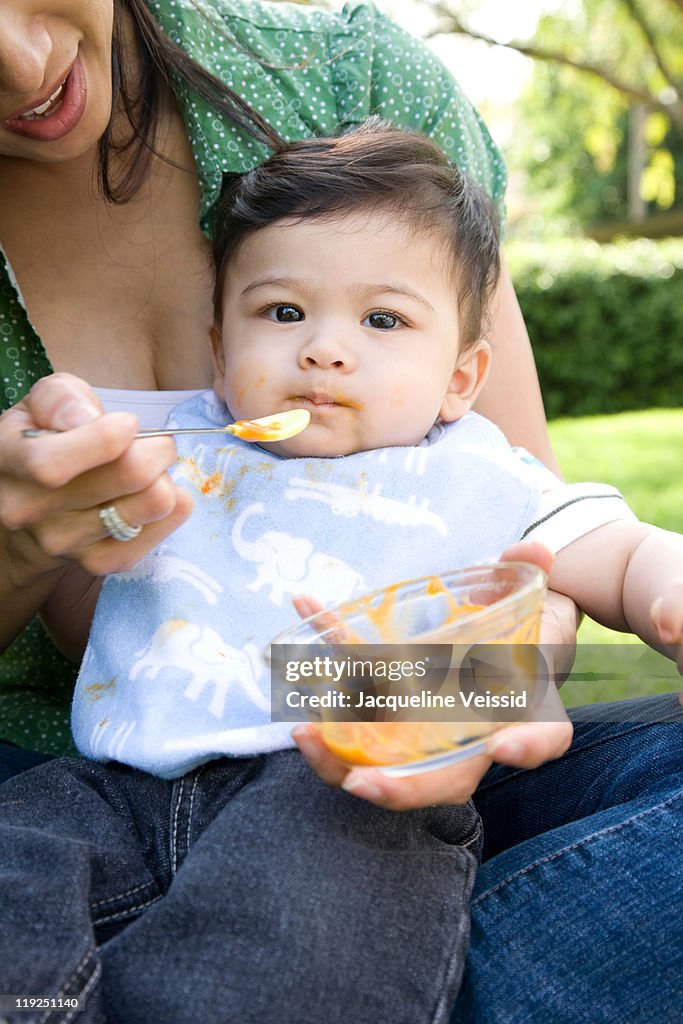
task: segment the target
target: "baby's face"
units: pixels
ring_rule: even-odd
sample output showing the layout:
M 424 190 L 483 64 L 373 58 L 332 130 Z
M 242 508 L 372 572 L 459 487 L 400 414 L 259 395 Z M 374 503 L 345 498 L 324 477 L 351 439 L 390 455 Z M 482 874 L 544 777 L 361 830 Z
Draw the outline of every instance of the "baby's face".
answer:
M 251 419 L 295 408 L 306 408 L 311 414 L 310 426 L 299 436 L 271 446 L 273 451 L 286 456 L 330 457 L 381 447 L 418 444 L 440 415 L 455 420 L 446 392 L 458 382 L 458 323 L 454 291 L 440 246 L 429 236 L 417 233 L 384 212 L 350 214 L 322 221 L 282 221 L 255 232 L 242 243 L 229 267 L 225 285 L 222 330 L 214 339 L 217 367 L 216 389 L 237 419 Z

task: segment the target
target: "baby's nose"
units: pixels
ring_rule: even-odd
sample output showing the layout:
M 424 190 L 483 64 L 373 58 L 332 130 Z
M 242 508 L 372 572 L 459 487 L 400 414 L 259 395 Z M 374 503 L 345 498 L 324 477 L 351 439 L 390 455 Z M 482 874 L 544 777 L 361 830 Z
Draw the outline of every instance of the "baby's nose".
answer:
M 350 346 L 341 339 L 336 339 L 329 336 L 318 335 L 302 347 L 300 354 L 300 364 L 306 368 L 318 367 L 324 369 L 348 370 L 353 368 L 356 362 Z

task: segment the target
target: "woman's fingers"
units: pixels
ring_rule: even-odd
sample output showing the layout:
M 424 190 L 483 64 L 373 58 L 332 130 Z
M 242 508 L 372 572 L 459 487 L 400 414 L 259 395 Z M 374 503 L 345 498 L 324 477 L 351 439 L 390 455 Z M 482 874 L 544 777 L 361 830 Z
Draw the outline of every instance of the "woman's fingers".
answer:
M 70 557 L 106 536 L 99 514 L 99 508 L 115 504 L 120 515 L 131 524 L 147 525 L 171 514 L 176 507 L 179 491 L 165 472 L 175 460 L 175 445 L 169 437 L 134 442 L 114 461 L 82 473 L 62 486 L 51 488 L 33 481 L 19 480 L 5 475 L 0 493 L 0 522 L 11 531 L 27 529 L 45 553 L 54 556 Z M 99 426 L 99 420 L 91 424 L 91 429 Z M 149 548 L 146 537 L 142 547 Z
M 528 721 L 508 726 L 499 730 L 491 736 L 487 744 L 487 752 L 495 761 L 522 768 L 533 768 L 563 755 L 570 746 L 573 734 L 573 728 L 556 686 L 552 680 L 548 680 L 541 701 L 534 706 Z
M 32 420 L 31 426 L 42 429 L 49 429 L 67 431 L 86 424 L 102 414 L 104 410 L 96 393 L 84 380 L 69 373 L 59 372 L 40 379 L 34 384 L 26 397 L 18 404 L 18 408 L 24 408 Z
M 0 417 L 0 524 L 17 538 L 11 542 L 17 559 L 27 546 L 19 541 L 23 535 L 45 556 L 56 564 L 65 559 L 76 561 L 93 573 L 121 571 L 137 561 L 188 517 L 193 504 L 188 494 L 174 484 L 166 472 L 177 456 L 172 438 L 134 440 L 138 427 L 137 417 L 128 413 L 103 414 L 96 395 L 86 383 L 68 374 L 55 374 L 38 382 L 21 402 Z M 109 536 L 99 516 L 100 509 L 113 505 L 126 523 L 144 526 L 139 536 L 123 543 Z M 64 431 L 32 438 L 22 434 L 27 427 Z
M 535 564 L 545 572 L 549 573 L 554 557 L 553 553 L 541 543 L 534 541 L 522 541 L 505 549 L 499 557 L 499 561 L 506 562 L 524 562 Z
M 562 683 L 571 673 L 576 654 L 576 636 L 579 622 L 577 605 L 565 595 L 549 591 L 546 597 L 542 613 L 540 638 L 546 660 L 556 682 Z M 500 556 L 500 561 L 521 561 L 535 564 L 549 575 L 554 557 L 553 553 L 539 542 L 519 542 L 506 549 Z
M 67 510 L 84 509 L 149 486 L 173 461 L 173 443 L 141 452 L 131 452 L 138 421 L 127 414 L 111 414 L 66 434 L 32 439 L 22 438 L 8 450 L 0 462 L 0 477 L 5 485 L 0 496 L 0 520 L 7 529 L 21 529 L 45 518 Z
M 105 501 L 102 505 L 83 509 L 69 509 L 38 522 L 31 527 L 31 532 L 43 550 L 54 557 L 69 557 L 110 536 L 100 516 L 100 509 L 107 506 Z M 145 527 L 164 519 L 175 511 L 179 494 L 187 493 L 175 486 L 168 475 L 163 475 L 141 491 L 127 496 L 117 497 L 113 504 L 118 514 L 126 523 Z
M 464 803 L 471 797 L 492 762 L 490 757 L 480 754 L 451 766 L 401 778 L 393 778 L 374 768 L 355 768 L 348 773 L 342 785 L 345 790 L 389 810 L 409 810 L 427 806 Z
M 326 746 L 315 729 L 304 724 L 293 727 L 292 735 L 297 745 L 312 769 L 318 774 L 321 779 L 331 785 L 340 786 L 349 773 L 349 767 L 337 758 Z
M 400 778 L 391 778 L 376 768 L 350 768 L 329 752 L 314 731 L 305 726 L 297 726 L 293 734 L 300 749 L 313 769 L 327 783 L 341 787 L 352 794 L 390 810 L 407 810 L 431 805 L 462 803 L 471 797 L 493 760 L 521 768 L 534 768 L 565 753 L 571 742 L 573 730 L 570 721 L 527 723 L 508 727 L 495 734 L 487 745 L 486 753 L 437 770 Z
M 573 728 L 555 685 L 549 682 L 542 701 L 534 710 L 531 721 L 512 725 L 498 731 L 487 742 L 487 752 L 495 761 L 522 768 L 534 768 L 549 760 L 562 756 L 570 746 L 573 734 Z
M 529 723 L 511 726 L 492 737 L 487 749 L 495 761 L 515 767 L 528 769 L 537 767 L 546 762 L 562 756 L 570 746 L 573 734 L 571 721 L 546 723 Z
M 82 474 L 65 487 L 59 498 L 63 503 L 62 508 L 85 509 L 112 502 L 126 495 L 139 495 L 165 476 L 167 470 L 175 463 L 177 455 L 175 443 L 171 437 L 136 440 L 130 443 L 119 457 L 105 465 L 100 465 Z
M 471 796 L 491 762 L 490 756 L 480 755 L 451 766 L 417 775 L 400 778 L 393 778 L 383 774 L 379 768 L 350 767 L 340 760 L 328 750 L 314 729 L 305 725 L 297 725 L 292 733 L 299 748 L 309 764 L 322 780 L 332 785 L 340 786 L 354 795 L 391 810 L 405 810 L 437 804 L 463 803 Z
M 141 558 L 179 527 L 190 516 L 194 503 L 188 492 L 178 488 L 176 492 L 176 500 L 173 510 L 161 520 L 147 524 L 137 537 L 123 543 L 107 536 L 70 556 L 87 571 L 96 576 L 127 571 L 139 562 Z

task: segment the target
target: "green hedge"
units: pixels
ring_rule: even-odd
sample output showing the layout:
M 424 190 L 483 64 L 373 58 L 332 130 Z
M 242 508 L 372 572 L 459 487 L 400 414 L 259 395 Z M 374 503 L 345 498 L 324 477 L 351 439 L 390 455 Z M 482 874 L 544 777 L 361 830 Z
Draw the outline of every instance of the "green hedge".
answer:
M 510 242 L 506 248 L 506 256 L 530 334 L 549 418 L 683 405 L 683 239 L 659 241 L 640 239 L 605 245 L 583 239 L 545 243 Z

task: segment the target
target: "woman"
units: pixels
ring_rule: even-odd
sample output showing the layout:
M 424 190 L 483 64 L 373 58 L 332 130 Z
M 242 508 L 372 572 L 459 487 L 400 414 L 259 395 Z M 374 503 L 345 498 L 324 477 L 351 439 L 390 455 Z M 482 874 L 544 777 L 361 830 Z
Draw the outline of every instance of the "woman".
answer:
M 362 121 L 371 111 L 429 134 L 501 203 L 504 184 L 503 163 L 477 116 L 438 61 L 370 8 L 356 4 L 342 14 L 239 0 L 148 0 L 4 0 L 0 10 L 0 237 L 8 263 L 0 267 L 0 323 L 5 414 L 0 422 L 1 642 L 10 647 L 3 661 L 2 716 L 4 738 L 50 754 L 68 749 L 68 703 L 74 670 L 47 641 L 35 613 L 63 650 L 77 659 L 87 622 L 63 622 L 53 593 L 57 580 L 86 595 L 104 572 L 125 570 L 172 531 L 190 514 L 185 498 L 165 474 L 175 449 L 167 439 L 132 443 L 138 421 L 120 410 L 132 409 L 155 426 L 182 394 L 210 383 L 208 332 L 211 319 L 207 237 L 223 171 L 245 171 L 263 158 L 276 137 L 294 138 Z M 488 822 L 492 859 L 483 867 L 470 970 L 455 1020 L 549 1020 L 526 976 L 528 958 L 538 965 L 540 984 L 556 993 L 552 1020 L 581 1020 L 574 1007 L 597 1000 L 603 976 L 572 977 L 576 946 L 590 947 L 598 925 L 618 933 L 610 891 L 563 935 L 549 936 L 546 923 L 572 906 L 566 893 L 590 881 L 557 853 L 565 847 L 562 828 L 575 828 L 581 845 L 595 831 L 594 812 L 604 804 L 611 815 L 598 883 L 624 881 L 618 870 L 624 824 L 633 814 L 613 806 L 644 799 L 652 820 L 672 784 L 668 762 L 673 734 L 647 729 L 649 750 L 661 750 L 643 788 L 634 769 L 644 729 L 587 726 L 567 758 L 523 776 L 499 767 L 489 774 L 477 800 Z M 530 347 L 508 275 L 502 275 L 492 328 L 497 364 L 479 409 L 500 425 L 510 439 L 552 462 Z M 482 756 L 458 769 L 402 780 L 368 778 L 367 798 L 397 808 L 467 799 L 492 761 Z M 567 723 L 547 723 L 498 734 L 494 759 L 521 767 L 538 765 L 565 752 L 572 732 Z M 549 799 L 556 771 L 564 773 L 563 791 L 575 796 L 576 780 L 597 771 L 585 753 L 597 750 L 606 762 L 623 764 L 622 788 L 605 785 L 586 806 Z M 563 864 L 556 898 L 534 887 L 539 844 Z M 322 777 L 338 785 L 345 770 L 306 736 L 303 751 Z M 514 948 L 507 925 L 527 943 L 510 980 L 487 944 L 497 942 L 506 955 Z M 559 602 L 548 609 L 556 627 L 547 639 L 573 638 L 574 608 Z M 631 1019 L 623 987 L 616 986 L 603 1020 Z M 506 910 L 507 876 L 526 880 L 512 914 Z M 498 794 L 525 834 L 503 835 Z M 26 441 L 24 427 L 70 429 L 68 433 Z M 669 989 L 657 986 L 658 1021 L 669 1021 Z M 4 747 L 25 766 L 36 758 Z M 666 899 L 660 870 L 653 887 Z M 642 848 L 652 864 L 651 840 Z M 649 929 L 640 944 L 652 944 Z

